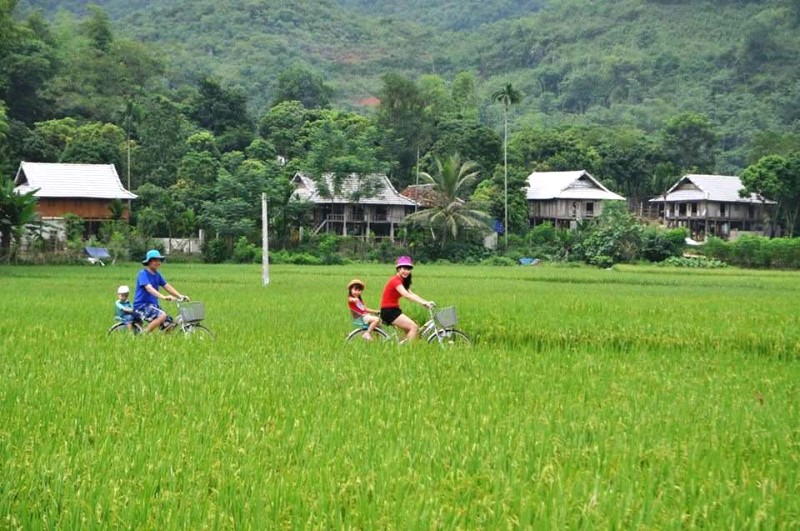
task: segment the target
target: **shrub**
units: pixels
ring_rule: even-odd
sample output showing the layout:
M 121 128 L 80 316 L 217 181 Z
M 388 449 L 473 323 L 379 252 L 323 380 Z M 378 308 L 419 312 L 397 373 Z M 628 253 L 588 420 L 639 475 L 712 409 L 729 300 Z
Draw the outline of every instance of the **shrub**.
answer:
M 664 230 L 654 226 L 649 226 L 643 231 L 642 238 L 641 257 L 652 262 L 659 262 L 673 256 L 680 256 L 685 248 L 685 240 L 688 235 L 687 229 L 683 228 Z
M 800 238 L 774 238 L 764 242 L 763 250 L 769 257 L 771 267 L 785 269 L 795 269 L 800 268 Z
M 703 256 L 685 257 L 682 256 L 678 257 L 670 257 L 660 263 L 660 265 L 675 267 L 699 268 L 710 269 L 727 267 L 727 264 L 719 260 Z
M 201 250 L 204 262 L 209 263 L 220 263 L 224 262 L 229 258 L 229 254 L 227 246 L 224 240 L 217 238 L 205 241 L 203 244 Z
M 518 261 L 510 257 L 504 256 L 495 256 L 481 260 L 480 265 L 499 266 L 513 266 L 518 264 Z
M 576 251 L 582 254 L 584 260 L 588 263 L 607 268 L 615 263 L 629 262 L 639 257 L 643 228 L 633 215 L 628 212 L 625 205 L 614 202 L 610 202 L 604 205 L 604 212 L 596 221 L 585 229 L 587 234 L 581 243 L 576 246 Z
M 254 244 L 250 243 L 246 237 L 242 236 L 235 244 L 233 252 L 233 261 L 237 263 L 254 263 L 258 249 Z

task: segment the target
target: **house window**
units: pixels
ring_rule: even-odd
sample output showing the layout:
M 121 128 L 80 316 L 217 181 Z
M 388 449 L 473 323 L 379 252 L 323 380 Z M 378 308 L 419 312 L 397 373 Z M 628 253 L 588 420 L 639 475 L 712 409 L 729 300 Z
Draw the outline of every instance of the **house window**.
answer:
M 755 217 L 755 209 L 754 205 L 748 205 L 748 218 L 750 219 L 754 219 Z
M 586 212 L 586 216 L 589 217 L 593 217 L 594 215 L 594 203 L 592 202 L 588 202 L 587 201 L 585 210 Z
M 692 216 L 696 216 L 698 213 L 698 204 L 696 203 L 691 203 L 691 212 Z
M 721 216 L 725 216 L 726 214 L 726 203 L 720 203 L 720 214 Z
M 687 205 L 686 203 L 683 203 L 679 204 L 679 215 L 682 216 L 686 216 L 687 210 Z

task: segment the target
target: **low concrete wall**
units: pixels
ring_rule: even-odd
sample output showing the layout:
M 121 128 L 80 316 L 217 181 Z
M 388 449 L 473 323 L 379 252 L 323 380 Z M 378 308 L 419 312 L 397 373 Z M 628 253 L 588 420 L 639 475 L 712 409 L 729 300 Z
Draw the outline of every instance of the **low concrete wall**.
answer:
M 164 248 L 164 252 L 168 254 L 176 252 L 186 254 L 200 254 L 202 241 L 200 238 L 154 238 L 154 240 L 160 243 Z

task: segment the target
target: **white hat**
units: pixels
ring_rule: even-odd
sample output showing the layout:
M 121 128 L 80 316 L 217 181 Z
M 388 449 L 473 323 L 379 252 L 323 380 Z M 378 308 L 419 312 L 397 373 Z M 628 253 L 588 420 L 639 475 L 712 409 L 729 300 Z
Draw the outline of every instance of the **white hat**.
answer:
M 128 286 L 127 285 L 123 285 L 119 287 L 117 291 L 118 294 L 128 294 L 129 292 L 130 291 Z

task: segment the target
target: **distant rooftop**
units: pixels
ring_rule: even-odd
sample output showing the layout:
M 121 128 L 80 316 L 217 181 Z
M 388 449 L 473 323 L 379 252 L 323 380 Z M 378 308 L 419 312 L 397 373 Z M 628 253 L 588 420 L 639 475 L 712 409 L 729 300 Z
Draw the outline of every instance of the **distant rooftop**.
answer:
M 769 200 L 757 194 L 751 194 L 745 197 L 741 197 L 738 192 L 744 188 L 739 177 L 735 176 L 691 174 L 686 174 L 663 195 L 653 198 L 649 202 L 670 202 L 701 201 L 705 200 L 710 201 L 737 203 L 759 203 L 774 204 L 774 201 Z
M 585 170 L 576 171 L 546 172 L 532 172 L 527 179 L 528 185 L 526 197 L 530 200 L 573 199 L 586 200 L 625 200 L 625 198 L 609 190 L 598 181 Z
M 45 163 L 21 162 L 15 178 L 15 193 L 26 193 L 32 190 L 39 189 L 34 195 L 40 198 L 76 198 L 99 199 L 136 199 L 136 195 L 124 189 L 114 165 Z
M 416 206 L 415 202 L 397 192 L 385 174 L 372 174 L 361 176 L 352 173 L 344 178 L 338 191 L 333 197 L 329 197 L 315 180 L 302 173 L 297 173 L 293 179 L 296 197 L 316 203 L 354 203 L 358 195 L 358 203 L 368 205 L 372 204 L 383 205 Z M 325 188 L 332 191 L 334 187 L 334 173 L 326 173 L 322 178 Z

